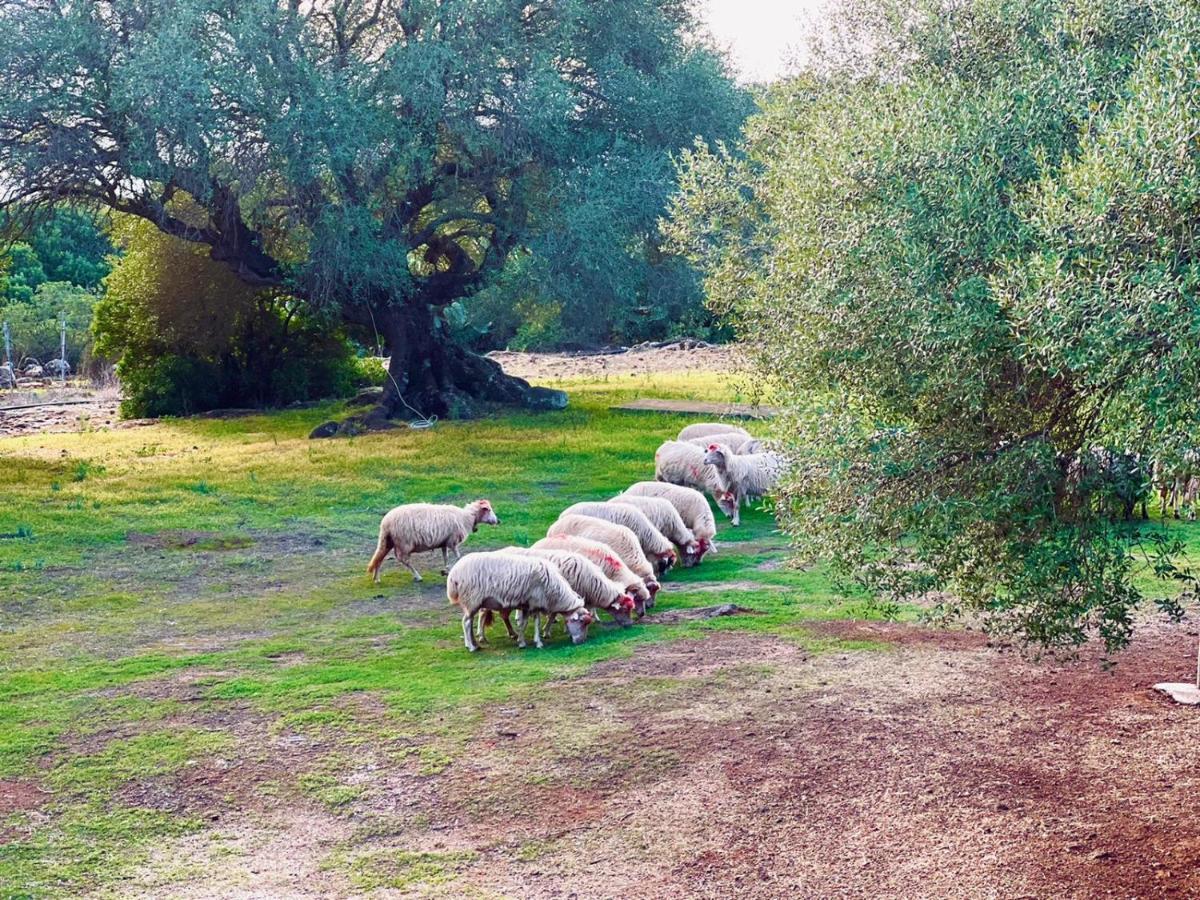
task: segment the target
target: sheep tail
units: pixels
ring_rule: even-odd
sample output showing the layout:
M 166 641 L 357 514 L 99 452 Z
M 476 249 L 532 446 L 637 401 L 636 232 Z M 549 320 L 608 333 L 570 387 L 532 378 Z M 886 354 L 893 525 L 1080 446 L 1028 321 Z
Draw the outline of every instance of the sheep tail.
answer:
M 373 576 L 375 575 L 393 546 L 393 541 L 389 530 L 385 527 L 381 527 L 377 548 L 367 567 L 367 574 Z

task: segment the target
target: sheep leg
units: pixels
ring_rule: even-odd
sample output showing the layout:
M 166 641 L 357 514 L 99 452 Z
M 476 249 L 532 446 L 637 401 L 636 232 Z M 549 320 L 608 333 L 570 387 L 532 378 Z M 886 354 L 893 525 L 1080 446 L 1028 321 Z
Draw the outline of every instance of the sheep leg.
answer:
M 517 624 L 517 639 L 519 648 L 525 649 L 527 645 L 525 640 L 526 624 L 526 620 L 525 613 L 523 609 L 518 608 L 516 612 Z
M 441 571 L 441 575 L 447 575 L 449 572 L 447 549 L 444 544 L 441 548 L 443 556 L 443 567 Z
M 535 613 L 533 617 L 534 619 L 534 637 L 535 645 L 539 650 L 544 648 L 540 630 L 540 622 L 541 618 L 539 614 Z
M 510 618 L 510 612 L 507 610 L 501 610 L 500 615 L 506 627 L 510 639 L 516 639 L 517 635 L 513 628 Z
M 473 640 L 472 632 L 473 628 L 474 612 L 464 612 L 462 619 L 462 629 L 466 648 L 471 652 L 477 651 L 478 647 Z
M 478 643 L 482 644 L 486 642 L 485 615 L 484 610 L 477 611 L 477 617 L 475 627 Z
M 423 580 L 421 575 L 417 569 L 412 565 L 408 557 L 401 558 L 397 556 L 399 562 L 412 573 L 415 581 L 419 582 Z

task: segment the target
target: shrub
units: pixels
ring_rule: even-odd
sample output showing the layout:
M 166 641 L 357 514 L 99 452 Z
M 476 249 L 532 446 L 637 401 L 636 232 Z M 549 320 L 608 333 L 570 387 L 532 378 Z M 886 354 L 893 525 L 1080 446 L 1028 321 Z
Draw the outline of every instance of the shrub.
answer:
M 270 406 L 351 394 L 360 380 L 350 344 L 341 329 L 315 315 L 293 298 L 276 292 L 258 292 L 237 279 L 227 268 L 209 259 L 204 250 L 159 232 L 152 224 L 132 219 L 120 219 L 114 231 L 124 251 L 105 282 L 106 294 L 96 307 L 95 330 L 99 352 L 117 360 L 124 393 L 122 412 L 131 416 L 185 415 L 220 407 Z

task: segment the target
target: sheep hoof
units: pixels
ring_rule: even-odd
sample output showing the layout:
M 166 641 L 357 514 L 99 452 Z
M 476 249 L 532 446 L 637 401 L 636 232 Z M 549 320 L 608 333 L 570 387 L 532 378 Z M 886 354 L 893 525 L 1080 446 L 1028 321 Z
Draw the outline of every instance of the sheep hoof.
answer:
M 447 567 L 443 567 L 440 571 L 441 575 L 445 576 L 449 574 L 449 568 Z

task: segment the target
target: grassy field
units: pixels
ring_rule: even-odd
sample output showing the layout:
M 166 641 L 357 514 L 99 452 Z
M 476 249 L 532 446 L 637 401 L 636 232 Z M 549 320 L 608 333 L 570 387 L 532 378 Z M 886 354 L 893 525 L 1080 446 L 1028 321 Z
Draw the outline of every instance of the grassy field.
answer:
M 335 408 L 225 420 L 185 420 L 111 431 L 44 435 L 0 441 L 0 698 L 0 886 L 6 898 L 130 890 L 128 878 L 184 884 L 196 873 L 174 870 L 153 852 L 186 835 L 207 839 L 208 866 L 221 857 L 222 826 L 257 792 L 264 804 L 293 804 L 357 822 L 365 786 L 351 777 L 360 748 L 385 749 L 389 765 L 430 777 L 452 765 L 488 705 L 534 695 L 649 642 L 674 641 L 721 628 L 777 633 L 817 651 L 837 644 L 804 630 L 806 620 L 869 615 L 861 599 L 841 595 L 818 573 L 782 568 L 783 547 L 766 512 L 750 512 L 740 529 L 722 529 L 720 552 L 696 569 L 669 575 L 659 610 L 734 600 L 757 613 L 699 623 L 596 629 L 587 644 L 573 648 L 560 636 L 543 652 L 517 650 L 498 638 L 484 654 L 468 656 L 435 567 L 421 587 L 389 562 L 381 586 L 364 576 L 381 512 L 404 501 L 491 498 L 503 522 L 472 537 L 468 550 L 534 542 L 567 503 L 608 496 L 632 481 L 652 476 L 653 449 L 685 421 L 673 416 L 611 412 L 611 403 L 638 395 L 720 398 L 729 394 L 720 377 L 665 376 L 571 384 L 572 406 L 565 411 L 314 443 L 305 434 Z M 445 861 L 414 856 L 388 877 L 376 873 L 352 839 L 331 849 L 321 866 L 350 890 L 386 883 L 440 884 Z M 188 778 L 250 760 L 262 770 L 249 786 L 198 792 Z

